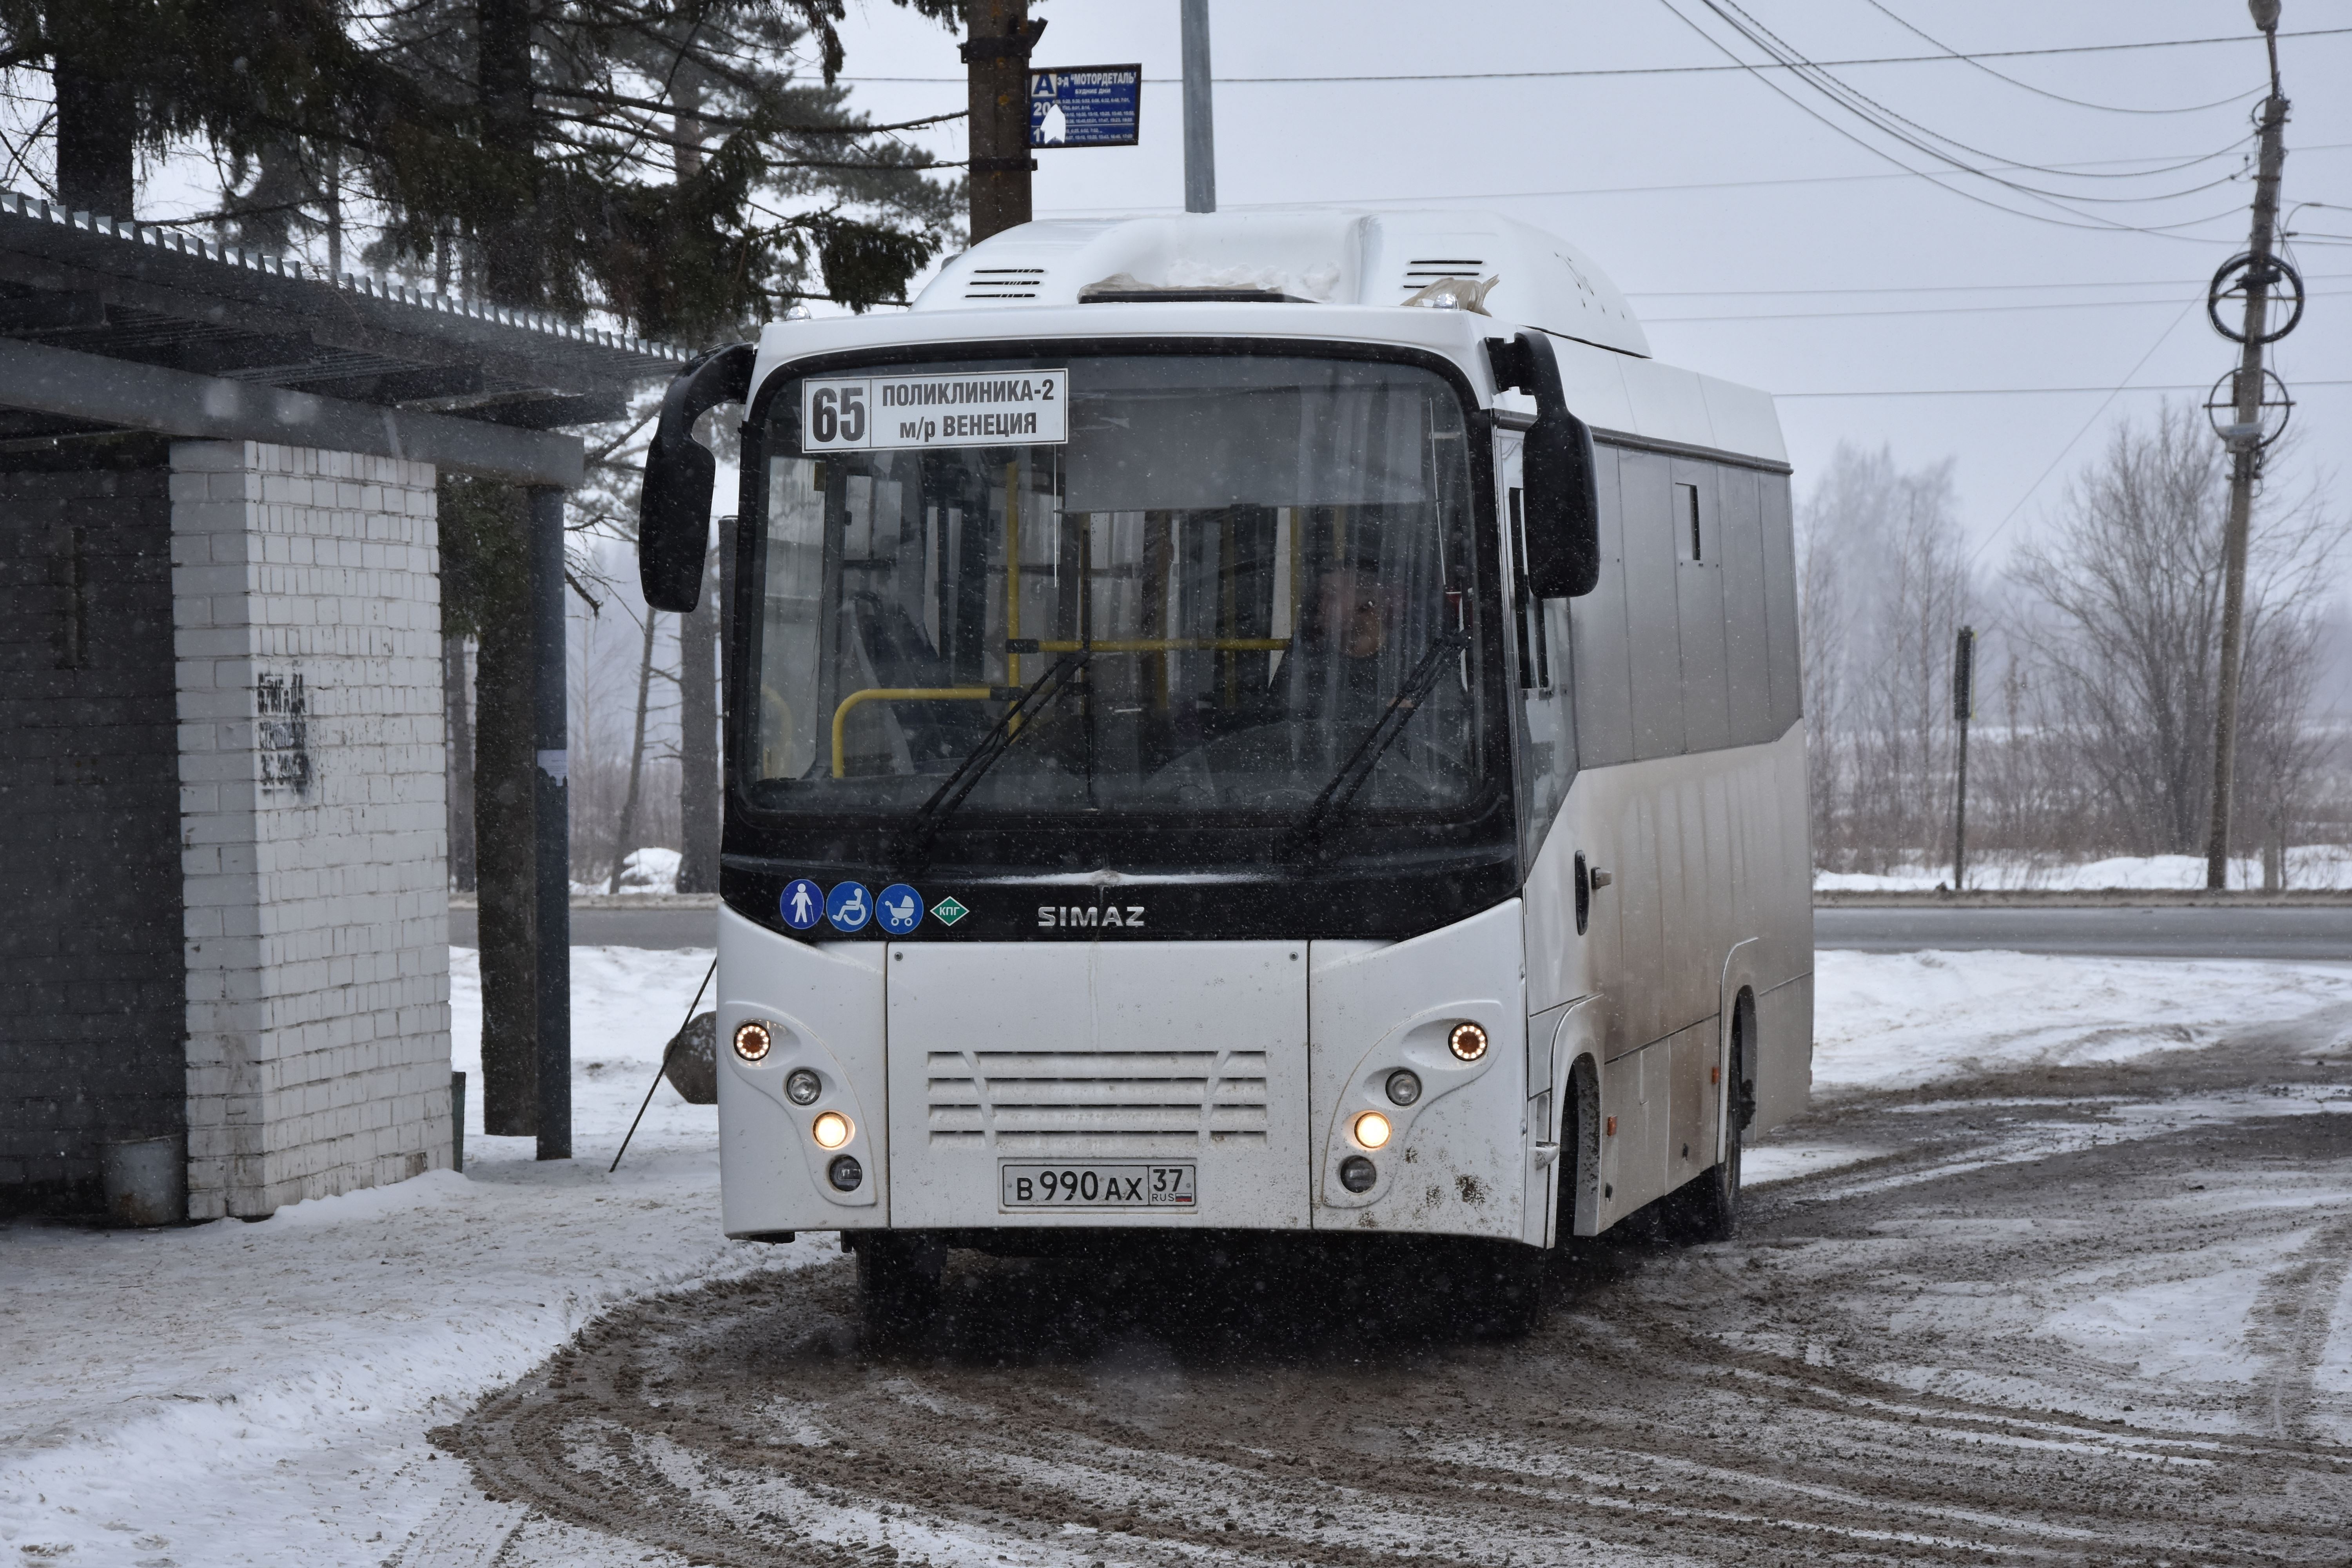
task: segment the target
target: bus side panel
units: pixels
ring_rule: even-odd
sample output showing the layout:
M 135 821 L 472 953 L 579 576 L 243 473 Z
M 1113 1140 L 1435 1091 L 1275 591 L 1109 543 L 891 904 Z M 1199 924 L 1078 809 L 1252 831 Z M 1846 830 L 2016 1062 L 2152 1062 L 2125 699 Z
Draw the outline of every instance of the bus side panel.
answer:
M 1318 942 L 1310 944 L 1310 1075 L 1315 1178 L 1315 1228 L 1461 1235 L 1514 1240 L 1522 1237 L 1528 1169 L 1538 1157 L 1529 1131 L 1522 905 L 1515 900 L 1435 931 L 1401 942 Z M 1369 1110 L 1381 1111 L 1394 1129 L 1387 1148 L 1370 1152 L 1377 1184 L 1363 1194 L 1348 1193 L 1339 1178 L 1339 1164 L 1358 1149 L 1349 1133 L 1355 1118 Z M 1476 1063 L 1462 1064 L 1447 1052 L 1447 1035 L 1461 1021 L 1476 1022 L 1489 1033 L 1489 1049 Z M 1411 1068 L 1423 1086 L 1417 1102 L 1400 1108 L 1383 1092 L 1386 1077 L 1399 1068 Z
M 1726 963 L 1737 950 L 1740 977 L 1758 994 L 1759 1111 L 1751 1138 L 1804 1110 L 1811 1083 L 1812 930 L 1804 727 L 1800 723 L 1768 743 L 1580 771 L 1530 871 L 1525 889 L 1528 1007 L 1536 1015 L 1590 994 L 1601 996 L 1602 1113 L 1620 1119 L 1615 1139 L 1603 1139 L 1603 1169 L 1624 1172 L 1603 1212 L 1613 1219 L 1703 1171 L 1717 1157 L 1725 1086 L 1710 1081 L 1709 1069 L 1723 1063 Z M 1578 851 L 1612 879 L 1591 895 L 1587 934 L 1575 933 L 1573 868 Z M 1670 1076 L 1678 1093 L 1700 1093 L 1707 1103 L 1650 1125 Z
M 884 991 L 879 943 L 811 945 L 781 936 L 722 907 L 719 913 L 718 1027 L 722 1221 L 727 1234 L 876 1227 L 888 1224 L 887 1142 L 883 1053 Z M 772 1026 L 772 1044 L 768 1057 L 757 1064 L 741 1061 L 730 1045 L 737 1026 L 755 1017 Z M 814 1119 L 827 1110 L 841 1110 L 856 1129 L 850 1142 L 838 1152 L 820 1150 L 809 1134 Z M 793 1106 L 782 1092 L 785 1075 L 803 1065 L 816 1070 L 824 1088 L 809 1107 Z M 849 1154 L 863 1167 L 856 1189 L 842 1194 L 826 1182 L 825 1170 L 836 1152 Z

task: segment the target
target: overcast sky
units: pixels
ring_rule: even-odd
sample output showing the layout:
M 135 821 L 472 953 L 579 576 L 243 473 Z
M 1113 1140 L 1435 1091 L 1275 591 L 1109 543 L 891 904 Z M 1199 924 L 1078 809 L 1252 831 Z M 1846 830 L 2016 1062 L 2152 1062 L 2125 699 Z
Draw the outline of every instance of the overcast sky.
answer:
M 1775 392 L 1801 489 L 1842 439 L 1889 447 L 1906 467 L 1954 456 L 1965 522 L 1990 565 L 2032 528 L 2116 420 L 2153 414 L 2163 394 L 2198 403 L 2233 356 L 2203 319 L 2205 279 L 2247 240 L 2252 116 L 2266 78 L 2262 46 L 2241 0 L 1745 0 L 1747 14 L 1813 61 L 1937 54 L 1906 22 L 1963 53 L 2231 37 L 2232 44 L 1985 60 L 2029 89 L 1957 61 L 1838 67 L 1835 75 L 1896 114 L 1973 149 L 1977 166 L 2039 164 L 2001 176 L 2068 195 L 2068 212 L 1904 149 L 1789 74 L 1722 70 L 1664 70 L 1764 58 L 1696 0 L 1457 0 L 1445 6 L 1373 0 L 1212 0 L 1220 205 L 1452 205 L 1490 208 L 1557 232 L 1586 251 L 1634 300 L 1659 358 Z M 2312 306 L 2275 360 L 2297 400 L 2301 465 L 2340 464 L 2352 431 L 2352 0 L 2285 0 L 2282 30 L 2346 29 L 2280 45 L 2290 119 L 2284 202 L 2329 202 L 2294 216 Z M 1180 92 L 1166 79 L 1147 87 L 1139 147 L 1040 152 L 1034 191 L 1039 217 L 1182 208 Z M 878 0 L 852 0 L 845 71 L 860 107 L 886 121 L 962 108 L 957 38 Z M 1035 66 L 1141 62 L 1148 79 L 1179 73 L 1178 0 L 1033 0 L 1047 25 Z M 1985 201 L 2077 225 L 2113 221 L 2170 233 L 2113 232 L 2008 215 Z M 1963 195 L 1900 172 L 1874 149 L 1944 174 Z M 1464 79 L 1265 81 L 1247 79 L 1380 77 L 1463 73 Z M 960 122 L 922 144 L 963 157 Z M 1500 79 L 1491 72 L 1642 72 Z

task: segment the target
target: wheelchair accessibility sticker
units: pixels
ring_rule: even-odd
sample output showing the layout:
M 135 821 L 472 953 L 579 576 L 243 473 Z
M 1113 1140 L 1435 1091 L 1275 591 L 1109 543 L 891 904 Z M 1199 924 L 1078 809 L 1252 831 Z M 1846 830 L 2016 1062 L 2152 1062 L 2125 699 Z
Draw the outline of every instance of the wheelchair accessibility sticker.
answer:
M 826 898 L 824 910 L 826 917 L 836 929 L 845 932 L 854 932 L 865 927 L 873 917 L 873 906 L 868 891 L 862 884 L 854 881 L 835 884 Z

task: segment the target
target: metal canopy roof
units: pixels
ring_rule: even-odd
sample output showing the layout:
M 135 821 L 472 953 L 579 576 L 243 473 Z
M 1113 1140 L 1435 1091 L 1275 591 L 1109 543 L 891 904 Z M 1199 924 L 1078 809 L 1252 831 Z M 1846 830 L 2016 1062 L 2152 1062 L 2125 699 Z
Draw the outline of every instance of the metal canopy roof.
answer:
M 13 193 L 0 193 L 0 337 L 97 357 L 374 406 L 535 431 L 617 418 L 632 384 L 671 374 L 688 356 L 667 344 L 348 273 L 333 279 L 298 259 L 218 246 L 178 230 L 74 212 Z M 94 431 L 109 426 L 50 410 L 12 406 L 7 386 L 0 384 L 0 441 Z

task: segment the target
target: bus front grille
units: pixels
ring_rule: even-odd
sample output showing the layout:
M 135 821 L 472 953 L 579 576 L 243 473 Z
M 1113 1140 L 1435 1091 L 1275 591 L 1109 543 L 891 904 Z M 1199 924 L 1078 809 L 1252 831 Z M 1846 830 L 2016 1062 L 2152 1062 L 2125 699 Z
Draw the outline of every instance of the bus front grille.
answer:
M 927 1055 L 929 1134 L 933 1145 L 991 1146 L 1005 1152 L 1171 1152 L 1183 1143 L 1264 1142 L 1267 1135 L 1266 1054 L 1240 1051 L 1062 1052 L 934 1051 Z

